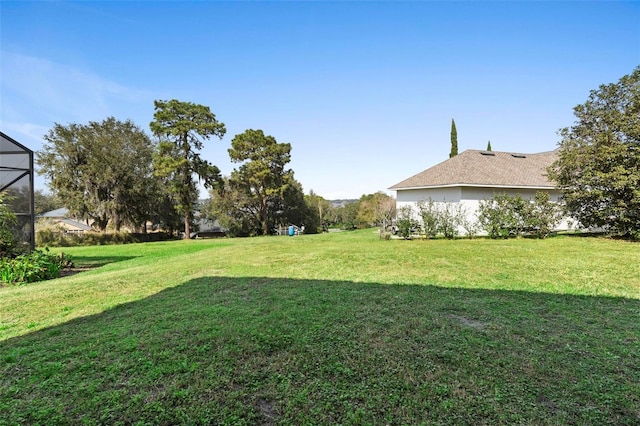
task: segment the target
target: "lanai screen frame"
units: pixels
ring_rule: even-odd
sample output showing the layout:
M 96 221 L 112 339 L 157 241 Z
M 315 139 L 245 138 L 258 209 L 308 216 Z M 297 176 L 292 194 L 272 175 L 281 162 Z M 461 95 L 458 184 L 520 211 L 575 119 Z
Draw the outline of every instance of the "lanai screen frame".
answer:
M 35 247 L 35 215 L 34 192 L 34 152 L 0 130 L 0 192 L 15 193 L 28 199 L 10 203 L 18 222 L 14 232 L 19 242 L 29 246 L 32 251 Z

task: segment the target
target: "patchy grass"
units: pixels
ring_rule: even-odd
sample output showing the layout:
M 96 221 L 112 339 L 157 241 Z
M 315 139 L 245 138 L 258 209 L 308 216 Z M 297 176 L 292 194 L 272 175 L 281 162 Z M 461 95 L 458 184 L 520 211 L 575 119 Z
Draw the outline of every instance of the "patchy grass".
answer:
M 372 231 L 313 236 L 189 241 L 64 249 L 78 265 L 97 268 L 66 278 L 0 291 L 0 424 L 550 424 L 639 424 L 640 412 L 640 245 L 605 239 L 559 237 L 547 240 L 380 241 Z

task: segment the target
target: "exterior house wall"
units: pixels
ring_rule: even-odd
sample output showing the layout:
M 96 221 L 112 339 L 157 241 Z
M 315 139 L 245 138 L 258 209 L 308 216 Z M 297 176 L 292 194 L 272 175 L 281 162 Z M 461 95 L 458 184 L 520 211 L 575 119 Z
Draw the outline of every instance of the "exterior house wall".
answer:
M 417 189 L 397 190 L 396 204 L 398 209 L 399 208 L 410 204 L 415 211 L 417 207 L 417 202 L 431 198 L 433 201 L 440 202 L 444 201 L 451 202 L 461 202 L 461 187 L 448 187 L 446 188 L 425 188 Z
M 421 223 L 422 222 L 419 215 L 418 202 L 431 199 L 437 204 L 445 202 L 461 204 L 465 210 L 467 209 L 465 201 L 463 198 L 463 188 L 459 187 L 446 187 L 444 188 L 426 188 L 402 190 L 397 190 L 396 201 L 396 206 L 398 210 L 403 207 L 410 206 L 416 220 Z M 462 227 L 459 227 L 458 232 L 464 234 Z
M 469 186 L 465 187 L 457 186 L 458 187 L 435 188 L 407 189 L 397 190 L 397 199 L 396 204 L 398 209 L 407 206 L 411 206 L 413 210 L 415 218 L 419 220 L 417 203 L 421 201 L 430 199 L 437 203 L 446 202 L 459 203 L 461 206 L 468 222 L 477 222 L 477 213 L 481 201 L 490 199 L 496 194 L 500 194 L 505 193 L 509 195 L 514 196 L 518 194 L 525 199 L 533 199 L 538 191 L 548 192 L 550 195 L 550 201 L 557 202 L 560 198 L 561 194 L 559 190 L 552 189 L 484 187 L 473 187 Z M 565 219 L 558 225 L 557 230 L 566 230 L 571 228 L 571 220 Z M 460 226 L 458 231 L 461 236 L 466 234 L 465 229 Z

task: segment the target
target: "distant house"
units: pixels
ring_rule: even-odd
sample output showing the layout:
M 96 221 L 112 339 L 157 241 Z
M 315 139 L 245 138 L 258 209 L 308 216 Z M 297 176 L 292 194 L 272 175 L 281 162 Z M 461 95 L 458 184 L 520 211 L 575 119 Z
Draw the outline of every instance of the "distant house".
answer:
M 36 216 L 41 221 L 45 221 L 50 224 L 58 225 L 68 233 L 83 233 L 87 231 L 93 231 L 92 227 L 84 223 L 78 221 L 70 217 L 68 209 L 64 208 L 54 210 Z
M 194 204 L 194 209 L 192 221 L 193 226 L 191 230 L 191 238 L 214 238 L 226 236 L 226 230 L 222 227 L 217 219 L 209 219 L 205 213 L 209 200 L 203 199 L 199 199 L 197 203 Z
M 209 238 L 224 237 L 226 234 L 226 230 L 221 227 L 217 219 L 213 221 L 200 217 L 198 213 L 194 219 L 194 223 L 197 231 L 191 233 L 191 238 Z
M 557 158 L 557 151 L 552 151 L 533 154 L 521 154 L 505 152 L 472 150 L 467 150 L 388 188 L 397 192 L 396 202 L 397 207 L 410 206 L 417 212 L 417 202 L 430 199 L 436 202 L 450 202 L 459 203 L 463 208 L 469 220 L 475 220 L 477 211 L 481 201 L 491 199 L 495 193 L 505 193 L 511 195 L 520 194 L 523 198 L 532 199 L 537 191 L 543 191 L 549 193 L 551 201 L 558 201 L 561 195 L 553 182 L 548 179 L 546 170 Z M 563 222 L 558 229 L 567 228 L 567 224 Z M 464 234 L 462 227 L 459 233 Z

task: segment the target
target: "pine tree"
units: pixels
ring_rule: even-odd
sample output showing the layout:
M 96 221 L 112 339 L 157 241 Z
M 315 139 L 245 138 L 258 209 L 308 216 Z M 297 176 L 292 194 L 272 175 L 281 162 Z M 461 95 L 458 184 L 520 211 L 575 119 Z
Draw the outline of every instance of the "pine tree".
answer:
M 451 158 L 457 155 L 458 153 L 457 132 L 455 122 L 453 118 L 452 117 L 451 132 L 451 151 L 449 157 Z
M 489 139 L 486 151 L 491 152 L 492 150 L 491 143 Z
M 219 122 L 208 106 L 200 105 L 189 102 L 184 102 L 173 99 L 169 101 L 155 101 L 154 121 L 149 124 L 153 133 L 159 138 L 158 151 L 155 158 L 155 174 L 159 177 L 169 179 L 168 189 L 176 203 L 174 209 L 184 217 L 185 238 L 190 239 L 190 222 L 194 216 L 195 204 L 198 199 L 199 194 L 194 175 L 204 182 L 206 188 L 215 187 L 221 180 L 220 171 L 217 167 L 202 159 L 198 151 L 202 149 L 204 145 L 203 140 L 208 140 L 212 135 L 222 139 L 226 131 L 224 123 Z

